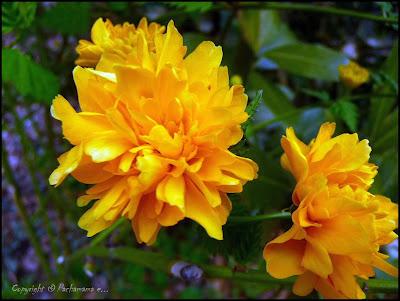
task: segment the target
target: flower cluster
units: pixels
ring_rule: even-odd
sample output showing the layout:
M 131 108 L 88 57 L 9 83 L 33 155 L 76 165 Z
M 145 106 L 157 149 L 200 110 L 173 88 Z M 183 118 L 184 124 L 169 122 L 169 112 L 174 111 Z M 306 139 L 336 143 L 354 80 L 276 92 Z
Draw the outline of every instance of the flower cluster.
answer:
M 292 291 L 297 295 L 305 296 L 315 289 L 326 298 L 366 298 L 355 276 L 365 279 L 374 276 L 374 267 L 396 277 L 399 271 L 385 260 L 388 256 L 379 252 L 380 246 L 388 244 L 397 238 L 395 231 L 398 223 L 397 205 L 385 197 L 371 194 L 368 190 L 377 172 L 377 167 L 368 162 L 371 149 L 367 140 L 359 141 L 357 134 L 343 134 L 332 138 L 335 128 L 335 123 L 325 123 L 321 127 L 317 136 L 308 146 L 297 138 L 292 128 L 287 129 L 286 134 L 281 141 L 284 152 L 281 158 L 282 166 L 293 174 L 297 182 L 293 195 L 293 202 L 298 206 L 292 215 L 293 225 L 288 231 L 268 243 L 264 249 L 264 255 L 267 265 L 267 271 L 276 278 L 283 278 L 298 275 Z
M 249 118 L 246 112 L 247 98 L 242 85 L 229 86 L 228 67 L 221 67 L 222 49 L 209 41 L 202 42 L 194 51 L 185 57 L 186 51 L 182 37 L 171 20 L 167 27 L 153 23 L 149 25 L 144 17 L 137 27 L 127 23 L 115 26 L 109 21 L 97 20 L 92 29 L 92 42 L 81 40 L 77 48 L 79 56 L 73 75 L 77 90 L 81 112 L 77 113 L 63 96 L 55 97 L 51 110 L 53 117 L 61 121 L 64 136 L 74 147 L 58 158 L 60 165 L 49 177 L 50 184 L 59 185 L 69 173 L 81 183 L 94 184 L 77 200 L 78 206 L 84 206 L 95 200 L 94 204 L 80 219 L 78 224 L 92 236 L 113 224 L 122 215 L 130 220 L 138 242 L 149 244 L 154 242 L 160 227 L 174 225 L 186 217 L 202 225 L 210 236 L 216 239 L 223 239 L 222 228 L 231 210 L 231 203 L 226 194 L 241 192 L 244 184 L 257 176 L 258 166 L 249 159 L 236 156 L 227 149 L 240 141 L 243 135 L 241 124 Z

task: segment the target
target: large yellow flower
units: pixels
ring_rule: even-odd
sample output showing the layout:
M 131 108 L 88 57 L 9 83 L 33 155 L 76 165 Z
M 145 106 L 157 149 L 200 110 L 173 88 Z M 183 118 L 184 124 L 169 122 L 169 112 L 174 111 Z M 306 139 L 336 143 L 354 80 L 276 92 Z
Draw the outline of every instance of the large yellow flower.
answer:
M 240 126 L 248 117 L 246 111 L 247 97 L 241 84 L 230 87 L 227 67 L 220 67 L 222 56 L 221 48 L 208 41 L 202 43 L 189 55 L 184 58 L 186 50 L 182 38 L 171 20 L 164 34 L 161 26 L 153 25 L 155 35 L 144 35 L 141 30 L 131 44 L 133 50 L 123 58 L 111 62 L 106 69 L 87 69 L 77 66 L 73 73 L 77 89 L 81 112 L 77 113 L 61 95 L 53 100 L 52 115 L 62 122 L 63 135 L 75 147 L 58 158 L 60 165 L 51 175 L 49 180 L 52 185 L 59 185 L 68 174 L 85 184 L 94 184 L 78 201 L 78 206 L 84 206 L 93 200 L 97 202 L 79 219 L 79 226 L 88 231 L 88 236 L 92 236 L 113 224 L 121 216 L 130 219 L 138 242 L 153 243 L 161 226 L 172 226 L 187 217 L 201 224 L 210 236 L 216 239 L 223 239 L 222 226 L 226 221 L 232 206 L 226 193 L 240 192 L 247 181 L 255 178 L 258 168 L 252 160 L 233 155 L 228 148 L 241 140 L 243 134 Z M 101 50 L 100 61 L 106 56 L 115 54 L 99 42 L 95 41 Z M 127 31 L 134 30 L 127 26 Z
M 292 215 L 293 225 L 291 229 L 267 244 L 264 249 L 264 257 L 267 263 L 267 271 L 276 278 L 284 278 L 299 275 L 292 291 L 297 295 L 305 296 L 315 289 L 326 298 L 366 298 L 358 284 L 355 275 L 364 279 L 374 276 L 374 267 L 378 268 L 391 275 L 398 276 L 398 270 L 385 261 L 388 256 L 379 252 L 380 246 L 391 242 L 398 237 L 393 231 L 397 228 L 398 220 L 398 213 L 397 204 L 382 196 L 375 196 L 360 188 L 353 189 L 349 186 L 327 185 L 328 181 L 324 175 L 321 174 L 314 176 L 314 189 L 301 201 L 299 206 Z
M 377 172 L 377 166 L 368 162 L 369 160 L 371 149 L 366 139 L 359 141 L 357 134 L 342 134 L 333 138 L 332 137 L 335 130 L 335 123 L 324 123 L 320 128 L 317 137 L 307 145 L 298 139 L 295 134 L 293 128 L 288 128 L 285 136 L 281 139 L 281 143 L 284 153 L 281 158 L 281 163 L 283 167 L 292 173 L 298 183 L 293 193 L 293 201 L 297 206 L 300 201 L 313 187 L 313 183 L 309 184 L 309 178 L 314 175 L 320 173 L 324 174 L 328 180 L 328 184 L 337 184 L 340 186 L 349 185 L 354 189 L 358 188 L 369 189 Z

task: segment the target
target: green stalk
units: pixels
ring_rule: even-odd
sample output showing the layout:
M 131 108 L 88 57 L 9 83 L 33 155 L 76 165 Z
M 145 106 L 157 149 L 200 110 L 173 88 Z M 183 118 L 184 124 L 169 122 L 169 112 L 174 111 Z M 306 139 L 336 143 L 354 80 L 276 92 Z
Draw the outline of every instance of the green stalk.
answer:
M 237 9 L 259 9 L 282 10 L 293 10 L 298 11 L 311 12 L 321 14 L 329 14 L 341 16 L 345 16 L 352 17 L 374 21 L 381 22 L 385 22 L 389 23 L 394 24 L 398 22 L 398 18 L 389 18 L 381 16 L 374 15 L 369 13 L 356 11 L 352 10 L 333 7 L 322 6 L 313 4 L 295 3 L 290 3 L 268 2 L 256 4 L 248 4 L 241 2 Z
M 14 189 L 14 201 L 17 208 L 19 214 L 26 229 L 26 232 L 34 250 L 43 269 L 50 279 L 51 273 L 52 275 L 49 263 L 46 258 L 46 256 L 40 244 L 40 240 L 36 233 L 32 223 L 28 216 L 29 216 L 25 207 L 22 200 L 20 190 L 16 181 L 13 175 L 13 172 L 10 166 L 7 158 L 8 156 L 5 146 L 2 151 L 2 162 L 3 164 L 5 177 L 9 183 Z
M 229 222 L 232 223 L 244 223 L 262 221 L 278 219 L 288 219 L 292 218 L 290 212 L 280 212 L 276 213 L 268 214 L 253 216 L 230 216 L 229 218 Z
M 127 247 L 121 247 L 109 249 L 105 247 L 92 247 L 87 250 L 87 255 L 110 259 L 115 259 L 128 262 L 154 270 L 170 274 L 171 272 L 171 267 L 178 261 L 170 259 L 161 254 Z M 201 264 L 197 263 L 197 264 L 204 272 L 205 277 L 210 278 L 227 279 L 237 281 L 242 281 L 254 283 L 267 284 L 293 285 L 296 278 L 292 277 L 284 279 L 277 279 L 272 277 L 263 271 L 236 272 L 227 267 Z M 366 281 L 364 280 L 360 282 L 367 285 L 369 291 L 389 293 L 396 293 L 398 288 L 397 281 L 393 280 L 373 279 Z
M 91 241 L 88 246 L 84 247 L 80 249 L 69 257 L 67 259 L 69 262 L 73 260 L 77 259 L 83 256 L 92 248 L 96 246 L 106 239 L 114 230 L 122 224 L 124 223 L 125 219 L 126 218 L 121 218 L 118 220 L 111 226 L 100 233 L 93 239 Z

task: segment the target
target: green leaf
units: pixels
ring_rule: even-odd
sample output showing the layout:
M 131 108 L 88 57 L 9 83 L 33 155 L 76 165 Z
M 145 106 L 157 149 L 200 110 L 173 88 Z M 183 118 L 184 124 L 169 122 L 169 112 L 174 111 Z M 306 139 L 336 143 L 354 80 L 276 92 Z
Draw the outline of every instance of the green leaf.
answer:
M 2 48 L 2 74 L 3 82 L 9 82 L 13 84 L 19 93 L 20 93 L 24 96 L 29 96 L 39 102 L 49 104 L 52 99 L 59 92 L 59 82 L 57 77 L 50 71 L 37 64 L 28 56 L 16 49 Z
M 359 115 L 358 111 L 358 107 L 353 103 L 347 100 L 343 99 L 341 99 L 333 104 L 330 108 L 331 111 L 334 116 L 338 119 L 343 120 L 352 132 L 356 132 L 357 130 L 357 126 Z
M 301 89 L 301 93 L 302 92 L 307 95 L 314 97 L 324 102 L 325 103 L 329 102 L 330 98 L 330 97 L 328 92 L 324 90 L 320 91 L 313 90 L 304 88 L 305 89 Z
M 255 146 L 251 146 L 246 156 L 259 164 L 258 180 L 249 182 L 244 186 L 244 190 L 241 196 L 250 203 L 252 209 L 267 213 L 276 212 L 290 205 L 291 203 L 290 197 L 294 187 L 294 182 L 290 174 L 281 167 L 279 157 L 283 152 L 278 141 L 277 146 L 280 150 L 277 155 L 273 156 L 268 152 L 262 150 Z
M 396 40 L 393 46 L 389 56 L 384 63 L 381 70 L 387 75 L 396 83 L 398 82 L 398 40 Z
M 254 99 L 247 105 L 246 110 L 246 111 L 248 115 L 249 116 L 247 121 L 242 125 L 243 131 L 246 132 L 246 130 L 249 124 L 253 118 L 256 111 L 258 107 L 263 99 L 263 90 L 258 90 Z
M 272 60 L 282 69 L 290 73 L 301 76 L 313 79 L 331 81 L 338 81 L 339 77 L 338 70 L 338 66 L 347 63 L 347 58 L 341 53 L 321 45 L 301 43 L 296 43 L 294 44 L 286 45 L 267 51 L 263 56 Z
M 371 142 L 375 143 L 377 139 L 386 133 L 386 129 L 382 127 L 382 123 L 386 116 L 388 116 L 393 109 L 394 105 L 396 102 L 396 97 L 382 97 L 376 96 L 371 98 L 371 104 L 369 112 L 369 122 L 368 124 L 370 133 L 369 136 Z M 393 90 L 398 91 L 398 82 L 397 84 L 398 76 L 398 41 L 396 40 L 389 56 L 378 71 L 384 75 L 381 81 L 376 82 L 373 87 L 373 94 L 382 95 L 393 94 Z
M 245 39 L 256 55 L 267 49 L 272 49 L 286 44 L 293 43 L 296 41 L 295 35 L 290 30 L 286 24 L 282 21 L 278 12 L 277 11 L 263 10 L 241 10 L 239 16 L 239 25 Z
M 189 13 L 196 12 L 205 12 L 211 9 L 213 5 L 213 3 L 211 2 L 163 2 L 165 3 L 172 6 L 176 7 L 176 8 L 184 10 L 184 11 Z
M 43 14 L 40 20 L 41 25 L 45 28 L 51 31 L 64 34 L 85 34 L 89 31 L 90 21 L 90 3 L 86 2 L 72 2 L 68 3 L 59 3 L 55 6 Z
M 37 3 L 33 2 L 2 2 L 2 33 L 8 33 L 15 29 L 24 29 L 29 27 L 33 21 L 35 16 L 36 11 Z
M 279 87 L 267 79 L 263 77 L 260 73 L 254 71 L 249 74 L 248 81 L 249 89 L 262 89 L 264 94 L 263 99 L 266 106 L 270 109 L 273 114 L 277 115 L 281 115 L 295 110 L 295 108 L 291 102 L 288 98 Z M 293 118 L 285 118 L 284 121 L 293 121 Z

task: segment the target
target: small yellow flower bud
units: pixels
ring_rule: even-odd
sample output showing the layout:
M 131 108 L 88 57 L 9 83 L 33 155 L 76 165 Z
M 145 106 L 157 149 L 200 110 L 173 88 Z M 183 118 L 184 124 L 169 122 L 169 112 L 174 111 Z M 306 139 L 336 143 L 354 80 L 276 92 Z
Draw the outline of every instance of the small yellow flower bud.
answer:
M 237 75 L 234 75 L 232 76 L 230 81 L 231 85 L 242 85 L 243 82 L 241 76 L 236 74 Z
M 350 63 L 346 65 L 341 65 L 338 67 L 340 80 L 347 86 L 352 89 L 356 88 L 369 80 L 369 71 L 356 63 L 352 61 L 350 61 Z

